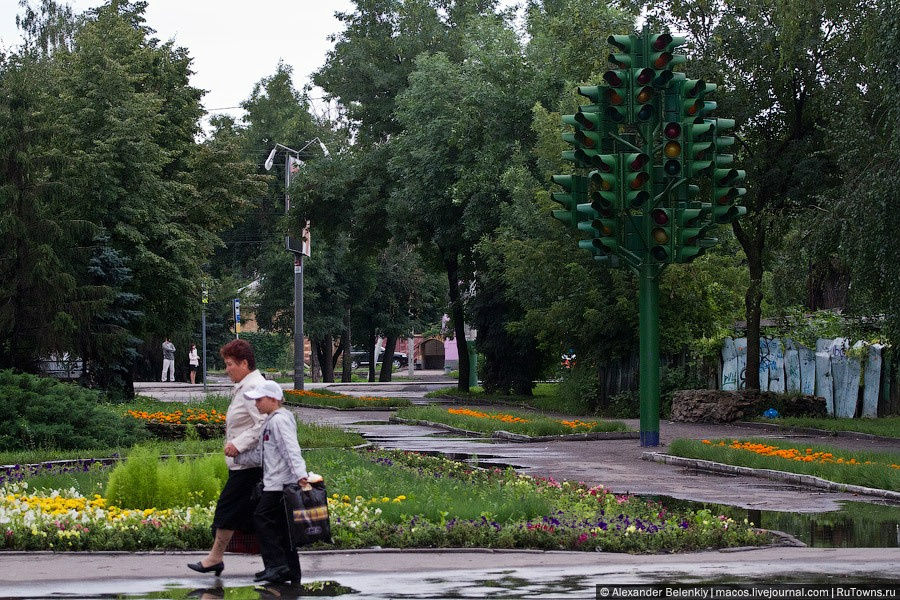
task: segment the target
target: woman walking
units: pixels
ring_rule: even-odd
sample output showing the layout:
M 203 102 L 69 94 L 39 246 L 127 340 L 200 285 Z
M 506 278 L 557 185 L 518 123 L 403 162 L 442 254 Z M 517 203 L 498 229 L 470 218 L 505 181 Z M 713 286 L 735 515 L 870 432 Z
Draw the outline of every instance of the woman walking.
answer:
M 262 428 L 258 444 L 251 450 L 239 454 L 235 460 L 240 464 L 263 464 L 263 492 L 254 514 L 254 524 L 265 569 L 256 574 L 255 581 L 267 581 L 273 583 L 286 583 L 289 579 L 294 586 L 300 585 L 301 571 L 298 555 L 289 535 L 283 490 L 285 485 L 293 483 L 302 486 L 307 484 L 308 475 L 297 437 L 297 425 L 294 415 L 282 406 L 283 394 L 281 387 L 275 381 L 268 381 L 245 393 L 246 397 L 255 401 L 259 412 L 267 416 Z
M 229 471 L 229 476 L 218 500 L 212 524 L 215 534 L 213 546 L 206 557 L 197 563 L 188 564 L 189 568 L 202 573 L 213 572 L 218 576 L 224 568 L 224 552 L 235 530 L 252 531 L 250 519 L 253 512 L 251 496 L 258 482 L 262 479 L 263 470 L 258 464 L 236 464 L 234 459 L 240 453 L 252 450 L 257 444 L 264 417 L 256 407 L 255 402 L 245 397 L 245 392 L 265 383 L 265 379 L 256 367 L 254 352 L 246 340 L 233 340 L 221 348 L 220 353 L 225 362 L 226 373 L 235 384 L 231 401 L 226 414 L 226 438 L 224 450 Z

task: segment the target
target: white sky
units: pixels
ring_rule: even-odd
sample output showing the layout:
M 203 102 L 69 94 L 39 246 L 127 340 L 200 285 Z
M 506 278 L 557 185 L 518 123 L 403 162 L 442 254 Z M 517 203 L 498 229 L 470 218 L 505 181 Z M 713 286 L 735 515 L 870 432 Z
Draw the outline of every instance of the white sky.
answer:
M 327 51 L 333 47 L 327 36 L 342 30 L 342 25 L 334 16 L 335 11 L 351 11 L 351 0 L 303 0 L 292 2 L 285 0 L 150 0 L 145 14 L 147 25 L 156 30 L 157 37 L 164 41 L 174 38 L 177 45 L 186 47 L 193 61 L 192 85 L 208 91 L 203 100 L 204 107 L 210 110 L 236 106 L 250 95 L 253 85 L 261 79 L 274 73 L 279 60 L 293 67 L 294 85 L 299 91 L 309 80 L 309 76 L 323 64 Z M 0 0 L 0 46 L 8 49 L 17 45 L 20 40 L 14 17 L 21 12 L 17 0 Z M 68 0 L 76 13 L 100 5 L 102 0 Z M 239 118 L 243 111 L 228 108 L 225 112 Z M 327 105 L 313 101 L 317 112 L 327 110 Z M 314 99 L 321 94 L 313 91 L 311 95 Z M 37 5 L 40 0 L 31 0 L 32 5 Z

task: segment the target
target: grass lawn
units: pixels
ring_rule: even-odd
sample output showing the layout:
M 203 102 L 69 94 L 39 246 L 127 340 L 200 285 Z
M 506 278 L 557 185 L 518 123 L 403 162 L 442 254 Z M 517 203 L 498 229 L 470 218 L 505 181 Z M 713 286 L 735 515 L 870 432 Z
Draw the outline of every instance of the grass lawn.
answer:
M 900 417 L 870 418 L 842 418 L 828 417 L 824 418 L 788 417 L 773 419 L 757 419 L 758 422 L 769 423 L 789 427 L 813 428 L 829 431 L 847 431 L 863 433 L 887 437 L 900 438 Z
M 768 535 L 753 532 L 747 524 L 707 510 L 669 510 L 658 503 L 630 496 L 616 496 L 601 488 L 520 475 L 511 469 L 476 470 L 463 463 L 400 451 L 316 449 L 304 453 L 309 469 L 324 475 L 329 494 L 329 513 L 336 548 L 382 547 L 399 548 L 450 547 L 525 548 L 641 552 L 681 551 L 768 543 Z M 37 490 L 35 485 L 14 484 L 0 489 L 0 514 L 6 516 L 0 548 L 26 550 L 207 549 L 212 541 L 210 523 L 224 463 L 205 458 L 187 461 L 158 460 L 141 450 L 111 473 L 69 475 L 69 479 L 56 481 L 58 488 Z M 182 498 L 170 507 L 147 505 L 147 498 L 167 499 Z M 107 492 L 121 499 L 120 505 L 113 503 Z
M 375 397 L 366 396 L 360 397 L 342 394 L 328 390 L 285 390 L 285 404 L 299 404 L 338 408 L 398 407 L 411 405 L 410 400 L 403 398 Z
M 539 383 L 533 388 L 531 396 L 519 395 L 487 394 L 480 386 L 471 388 L 469 392 L 461 392 L 455 387 L 443 388 L 427 393 L 425 397 L 434 398 L 451 398 L 466 402 L 470 402 L 482 404 L 510 404 L 547 412 L 554 412 L 571 415 L 581 415 L 585 412 L 580 405 L 568 403 L 557 395 L 558 383 Z
M 672 455 L 762 469 L 770 469 L 817 476 L 830 481 L 895 491 L 900 491 L 900 453 L 857 452 L 823 445 L 803 446 L 786 442 L 767 439 L 721 440 L 693 440 L 679 439 L 672 442 L 668 451 Z
M 488 434 L 498 430 L 532 436 L 563 435 L 577 433 L 623 431 L 628 431 L 627 426 L 621 422 L 596 420 L 584 421 L 577 419 L 552 419 L 536 413 L 509 410 L 499 411 L 475 411 L 463 407 L 417 406 L 400 409 L 396 416 L 403 419 L 420 420 L 443 423 L 454 427 Z

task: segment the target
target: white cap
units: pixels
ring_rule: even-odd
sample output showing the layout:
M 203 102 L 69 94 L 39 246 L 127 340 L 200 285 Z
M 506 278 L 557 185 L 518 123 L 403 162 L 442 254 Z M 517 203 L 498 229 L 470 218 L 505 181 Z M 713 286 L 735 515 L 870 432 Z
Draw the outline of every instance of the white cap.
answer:
M 244 393 L 245 397 L 251 400 L 255 400 L 264 397 L 270 397 L 279 401 L 283 401 L 283 392 L 281 386 L 275 381 L 268 380 L 263 383 L 251 389 Z

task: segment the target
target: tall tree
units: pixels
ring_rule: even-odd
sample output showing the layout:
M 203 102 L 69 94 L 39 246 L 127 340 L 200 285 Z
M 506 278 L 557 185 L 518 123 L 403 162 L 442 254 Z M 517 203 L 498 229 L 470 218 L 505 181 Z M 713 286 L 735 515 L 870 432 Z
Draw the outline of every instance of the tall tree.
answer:
M 818 193 L 837 185 L 833 159 L 825 139 L 830 113 L 825 92 L 827 81 L 824 75 L 825 59 L 839 42 L 854 8 L 841 1 L 806 4 L 787 3 L 780 0 L 742 0 L 725 4 L 702 2 L 667 2 L 658 6 L 654 17 L 677 30 L 689 32 L 695 60 L 687 67 L 692 75 L 720 84 L 717 99 L 720 114 L 735 118 L 738 123 L 736 162 L 746 168 L 748 193 L 742 200 L 749 214 L 733 223 L 733 230 L 747 258 L 750 279 L 745 298 L 747 325 L 747 352 L 746 387 L 759 389 L 759 342 L 764 273 L 772 252 L 776 247 L 789 217 L 813 203 Z

